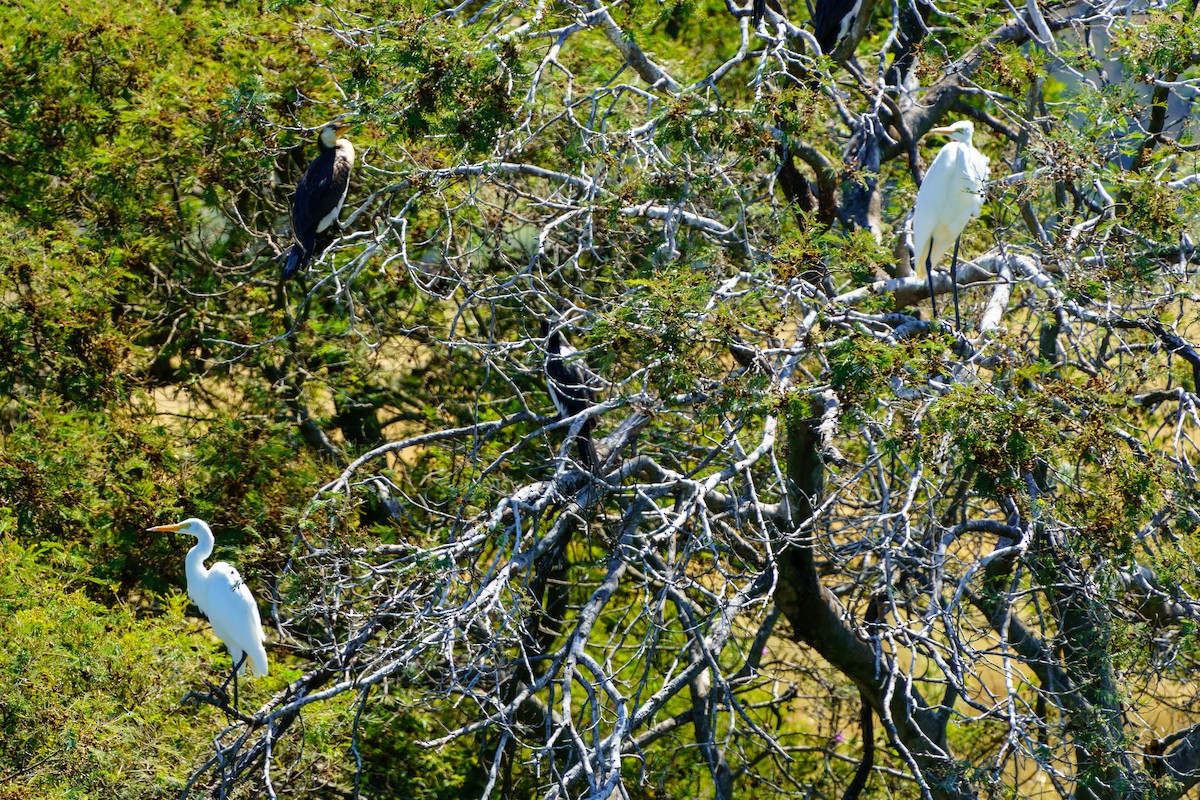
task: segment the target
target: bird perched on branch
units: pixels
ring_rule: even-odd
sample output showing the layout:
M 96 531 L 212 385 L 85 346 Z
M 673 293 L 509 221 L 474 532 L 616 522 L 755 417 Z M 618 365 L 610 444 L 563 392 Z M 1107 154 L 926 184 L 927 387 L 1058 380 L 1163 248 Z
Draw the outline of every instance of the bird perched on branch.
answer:
M 354 147 L 348 139 L 338 137 L 350 127 L 338 119 L 323 126 L 318 139 L 319 154 L 311 161 L 297 186 L 292 205 L 293 234 L 295 242 L 288 256 L 283 275 L 284 280 L 289 279 L 307 266 L 315 252 L 317 234 L 323 232 L 335 224 L 347 196 L 351 172 L 355 157 Z
M 830 55 L 837 46 L 852 30 L 859 16 L 864 13 L 870 13 L 875 0 L 816 0 L 812 18 L 814 36 L 823 55 Z M 765 15 L 768 0 L 753 0 L 752 9 L 752 19 L 753 27 L 757 27 Z
M 552 328 L 549 321 L 543 321 L 542 326 L 546 356 L 544 364 L 548 394 L 557 411 L 564 419 L 572 417 L 595 405 L 595 393 L 590 383 L 588 371 L 577 355 L 577 351 L 567 342 L 558 328 Z M 577 449 L 581 464 L 588 471 L 594 473 L 600 464 L 592 436 L 594 417 L 583 420 L 576 442 Z
M 816 0 L 812 21 L 815 37 L 824 55 L 831 55 L 839 42 L 849 34 L 863 9 L 864 4 L 870 7 L 874 0 Z
M 767 7 L 766 0 L 753 0 L 752 7 L 752 27 L 757 28 L 764 18 L 766 9 Z
M 185 556 L 185 569 L 188 595 L 209 620 L 214 632 L 226 646 L 233 661 L 233 670 L 230 677 L 234 687 L 234 707 L 237 708 L 237 675 L 250 667 L 249 675 L 265 676 L 268 672 L 268 662 L 264 645 L 265 639 L 257 604 L 237 570 L 225 562 L 219 562 L 207 569 L 203 562 L 213 553 L 214 535 L 208 525 L 200 519 L 191 518 L 179 523 L 151 527 L 147 531 L 181 533 L 193 536 L 198 540 Z
M 959 121 L 949 126 L 930 129 L 929 133 L 949 136 L 951 140 L 938 153 L 926 174 L 917 194 L 912 223 L 912 239 L 915 265 L 924 266 L 928 276 L 933 318 L 937 316 L 933 282 L 933 270 L 953 244 L 951 273 L 956 329 L 961 329 L 957 284 L 957 263 L 960 236 L 970 220 L 978 216 L 985 199 L 985 190 L 990 171 L 987 157 L 972 146 L 973 124 L 968 121 Z

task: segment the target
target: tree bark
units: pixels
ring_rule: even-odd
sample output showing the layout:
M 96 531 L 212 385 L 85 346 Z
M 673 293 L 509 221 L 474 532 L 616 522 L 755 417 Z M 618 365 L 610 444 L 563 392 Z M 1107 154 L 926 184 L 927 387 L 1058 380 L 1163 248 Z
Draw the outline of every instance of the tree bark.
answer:
M 792 626 L 795 639 L 812 647 L 831 665 L 854 682 L 875 714 L 882 720 L 890 742 L 901 752 L 921 787 L 921 796 L 935 800 L 972 800 L 978 796 L 947 748 L 945 730 L 947 716 L 927 704 L 902 670 L 894 670 L 892 660 L 859 637 L 835 596 L 819 582 L 810 533 L 805 524 L 811 521 L 823 491 L 824 482 L 819 417 L 807 417 L 793 403 L 786 420 L 788 487 L 784 529 L 780 535 L 778 563 L 779 582 L 775 600 Z

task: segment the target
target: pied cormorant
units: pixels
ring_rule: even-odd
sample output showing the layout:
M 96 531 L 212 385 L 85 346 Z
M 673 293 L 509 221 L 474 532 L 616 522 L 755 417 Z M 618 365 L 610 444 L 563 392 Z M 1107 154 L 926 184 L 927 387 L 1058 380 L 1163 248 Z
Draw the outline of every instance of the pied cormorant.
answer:
M 546 340 L 545 346 L 546 356 L 544 364 L 548 393 L 551 400 L 561 417 L 570 418 L 595 405 L 595 393 L 590 383 L 587 369 L 576 355 L 577 351 L 565 339 L 559 329 L 551 329 L 549 321 L 542 321 L 542 333 Z M 592 436 L 594 417 L 583 420 L 576 442 L 581 465 L 588 471 L 594 473 L 600 464 Z
M 307 266 L 315 252 L 317 234 L 323 232 L 336 222 L 346 198 L 355 155 L 354 147 L 349 140 L 339 137 L 349 126 L 335 120 L 322 127 L 318 140 L 319 154 L 308 166 L 305 174 L 297 186 L 292 205 L 293 234 L 295 241 L 284 268 L 283 276 L 286 281 Z
M 814 34 L 823 55 L 830 55 L 841 40 L 849 34 L 859 14 L 862 10 L 864 0 L 816 0 L 812 21 Z M 767 4 L 766 0 L 754 0 L 752 7 L 752 26 L 757 28 L 765 15 Z
M 850 33 L 864 4 L 864 0 L 816 0 L 813 18 L 814 35 L 824 55 L 830 55 L 844 37 Z

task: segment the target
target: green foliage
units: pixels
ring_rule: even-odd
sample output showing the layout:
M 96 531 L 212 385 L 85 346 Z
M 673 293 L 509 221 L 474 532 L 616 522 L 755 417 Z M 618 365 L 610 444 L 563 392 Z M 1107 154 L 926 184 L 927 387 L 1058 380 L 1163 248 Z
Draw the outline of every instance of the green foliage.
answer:
M 83 590 L 89 579 L 73 570 L 60 551 L 27 550 L 0 537 L 0 635 L 5 643 L 0 657 L 0 798 L 149 798 L 180 791 L 186 776 L 179 767 L 202 758 L 207 747 L 206 731 L 221 723 L 217 711 L 180 709 L 179 700 L 206 671 L 213 652 L 195 636 L 195 625 L 183 617 L 185 597 L 176 594 L 161 617 L 140 620 L 124 605 L 108 607 L 89 599 Z
M 82 408 L 95 410 L 123 395 L 122 369 L 128 356 L 128 344 L 111 312 L 117 301 L 113 290 L 126 276 L 121 261 L 129 254 L 113 249 L 104 254 L 80 253 L 68 230 L 44 230 L 38 236 L 15 225 L 10 219 L 0 219 L 0 286 L 8 289 L 0 300 L 0 396 L 28 395 L 49 392 Z
M 1136 181 L 1129 188 L 1128 212 L 1124 217 L 1142 235 L 1158 238 L 1166 238 L 1177 237 L 1183 229 L 1183 222 L 1179 214 L 1180 208 L 1177 197 L 1161 185 L 1147 181 Z M 1150 280 L 1156 265 L 1145 263 L 1139 271 L 1143 280 Z
M 843 234 L 828 230 L 822 236 L 822 243 L 826 252 L 825 259 L 831 266 L 831 270 L 834 274 L 846 276 L 848 285 L 852 287 L 871 283 L 891 262 L 892 256 L 866 229 L 859 229 Z
M 503 504 L 513 484 L 549 473 L 547 452 L 562 442 L 522 423 L 493 436 L 400 454 L 376 473 L 394 485 L 397 512 L 359 487 L 308 507 L 312 494 L 358 454 L 401 435 L 548 410 L 536 348 L 527 342 L 551 295 L 580 307 L 591 328 L 575 337 L 613 398 L 645 392 L 653 422 L 636 449 L 686 473 L 690 485 L 596 491 L 617 513 L 667 497 L 684 516 L 712 500 L 692 494 L 736 449 L 779 407 L 807 419 L 813 392 L 832 388 L 841 404 L 829 475 L 881 482 L 861 497 L 848 482 L 835 495 L 855 510 L 813 539 L 833 546 L 832 572 L 853 570 L 856 520 L 895 501 L 896 476 L 921 476 L 910 503 L 929 502 L 929 541 L 944 518 L 996 510 L 998 496 L 1061 533 L 1063 553 L 1092 565 L 1133 557 L 1138 533 L 1163 508 L 1179 547 L 1138 557 L 1195 595 L 1196 499 L 1170 475 L 1175 462 L 1129 440 L 1130 423 L 1167 429 L 1162 412 L 1129 407 L 1122 394 L 1166 368 L 1158 350 L 1128 369 L 1106 363 L 1112 349 L 1065 364 L 1026 365 L 1007 333 L 985 341 L 966 371 L 957 344 L 935 333 L 886 341 L 885 297 L 837 310 L 812 287 L 864 285 L 892 266 L 892 242 L 780 189 L 782 146 L 807 145 L 794 165 L 812 193 L 864 179 L 857 156 L 844 157 L 845 123 L 865 117 L 860 91 L 824 91 L 804 59 L 779 66 L 769 46 L 741 59 L 738 24 L 721 2 L 625 3 L 611 7 L 627 41 L 693 85 L 677 95 L 646 88 L 593 15 L 585 26 L 571 5 L 538 6 L 527 37 L 497 38 L 490 9 L 455 17 L 436 4 L 352 2 L 336 10 L 290 1 L 222 4 L 10 2 L 0 37 L 0 582 L 0 798 L 173 796 L 226 722 L 213 709 L 178 709 L 178 699 L 226 663 L 203 623 L 183 615 L 181 541 L 146 534 L 147 525 L 196 514 L 214 523 L 219 552 L 264 590 L 282 570 L 297 532 L 361 556 L 374 542 L 406 547 L 444 542 L 447 525 Z M 1177 242 L 1195 226 L 1200 199 L 1145 179 L 1191 157 L 1188 148 L 1164 143 L 1135 175 L 1119 166 L 1139 153 L 1143 87 L 1108 80 L 1082 89 L 1047 80 L 1042 110 L 1029 87 L 1046 76 L 1043 50 L 1005 40 L 985 50 L 970 102 L 1002 123 L 978 136 L 997 166 L 1017 156 L 1046 169 L 1025 184 L 1002 184 L 965 246 L 993 236 L 1020 250 L 1032 237 L 1004 226 L 1019 199 L 1055 239 L 1041 250 L 1061 296 L 1023 282 L 1008 323 L 1032 326 L 1047 307 L 1115 305 L 1161 283 L 1161 254 L 1137 240 Z M 487 754 L 472 740 L 432 754 L 418 747 L 472 710 L 437 715 L 391 693 L 358 714 L 350 698 L 315 705 L 278 757 L 304 776 L 291 790 L 422 798 L 458 798 L 481 789 Z M 291 190 L 313 150 L 309 126 L 351 109 L 361 158 L 350 204 L 374 196 L 345 247 L 319 267 L 341 269 L 336 281 L 276 283 Z M 657 559 L 696 547 L 680 573 L 697 606 L 737 594 L 727 563 L 749 573 L 767 536 L 749 503 L 778 501 L 778 463 L 742 465 L 719 488 L 735 505 L 704 530 L 647 539 L 639 574 L 661 576 Z M 636 618 L 653 600 L 629 591 L 596 625 L 621 642 L 622 675 L 649 675 L 629 696 L 653 695 L 690 642 L 673 610 Z M 777 695 L 751 687 L 742 710 L 790 749 L 786 776 L 814 794 L 837 795 L 851 768 L 826 762 L 837 720 L 788 719 Z M 712 790 L 709 770 L 684 724 L 623 763 L 634 797 L 703 796 Z M 1141 30 L 1112 27 L 1130 74 L 1194 78 L 1196 26 L 1171 9 L 1153 12 Z M 936 12 L 919 56 L 926 86 L 1008 13 L 1007 7 L 961 4 Z M 585 519 L 563 569 L 574 609 L 604 576 L 611 514 Z M 329 582 L 292 570 L 278 598 L 299 627 L 326 632 Z M 1130 669 L 1149 664 L 1158 629 L 1121 621 L 1089 651 Z M 909 210 L 912 184 L 903 155 L 879 166 L 885 229 Z M 774 774 L 729 727 L 730 755 L 745 758 L 739 794 L 775 797 Z M 380 570 L 381 581 L 429 582 L 449 571 L 494 570 L 438 556 Z M 247 690 L 259 701 L 312 664 L 281 654 L 270 678 Z M 524 742 L 514 763 L 516 793 L 536 794 L 544 775 Z M 984 753 L 1000 733 L 987 722 L 954 734 L 957 752 Z M 1030 557 L 1030 598 L 1062 580 L 1061 562 Z M 1028 95 L 1032 116 L 1073 118 L 1047 129 L 991 107 Z M 848 681 L 824 673 L 801 693 L 855 700 Z M 1056 56 L 1086 71 L 1097 67 L 1090 50 L 1064 41 Z M 891 8 L 877 3 L 869 41 L 889 37 Z M 516 546 L 501 525 L 488 532 L 488 559 Z M 879 573 L 840 587 L 850 609 Z M 1082 373 L 1120 371 L 1119 386 L 1089 385 Z M 499 161 L 536 165 L 546 176 L 504 174 Z M 1091 345 L 1083 323 L 1062 336 L 1082 353 Z M 930 779 L 989 775 L 958 763 Z M 914 145 L 900 126 L 885 130 L 886 147 Z M 799 304 L 820 322 L 795 338 Z M 1026 133 L 1019 148 L 1000 141 L 1003 124 Z M 514 583 L 521 614 L 541 602 Z M 1177 643 L 1193 652 L 1197 630 L 1186 622 Z M 536 534 L 558 506 L 524 518 Z M 663 715 L 693 713 L 680 695 Z M 1116 564 L 1096 570 L 1097 583 L 1112 582 Z M 568 27 L 572 45 L 545 56 Z M 863 535 L 873 547 L 892 518 Z M 1117 198 L 1110 215 L 1090 192 Z
M 887 379 L 900 373 L 903 368 L 903 353 L 898 349 L 868 338 L 846 338 L 834 344 L 828 351 L 831 382 L 838 388 L 847 405 L 855 406 L 865 403 L 871 405 L 879 398 L 891 393 Z
M 923 427 L 930 447 L 939 439 L 938 432 L 954 431 L 955 447 L 961 451 L 963 473 L 976 475 L 976 491 L 992 496 L 1001 495 L 1016 496 L 1027 492 L 1026 480 L 1040 462 L 1049 459 L 1059 436 L 1059 425 L 1050 408 L 1037 401 L 1023 398 L 1009 399 L 982 387 L 956 387 L 928 416 Z
M 1149 75 L 1166 74 L 1181 78 L 1194 77 L 1200 64 L 1200 34 L 1184 4 L 1176 4 L 1171 8 L 1158 10 L 1149 16 L 1145 27 L 1123 29 L 1118 39 L 1123 65 L 1137 75 Z M 1186 67 L 1181 73 L 1181 65 Z
M 774 248 L 770 265 L 773 272 L 778 279 L 786 281 L 803 276 L 809 276 L 822 273 L 826 268 L 829 248 L 824 246 L 827 242 L 819 228 L 810 217 L 801 217 L 800 229 L 792 233 Z
M 827 97 L 807 87 L 789 85 L 762 97 L 763 110 L 777 118 L 782 130 L 789 135 L 803 136 L 813 129 L 822 115 L 831 111 Z M 765 140 L 763 144 L 770 144 L 770 140 Z
M 892 345 L 867 336 L 849 336 L 834 342 L 827 350 L 830 380 L 843 404 L 853 410 L 873 411 L 880 400 L 894 395 L 891 379 L 906 379 L 910 374 L 921 376 L 935 373 L 942 367 L 945 354 L 945 342 L 937 338 L 910 341 L 899 345 Z
M 146 243 L 161 243 L 165 232 L 186 222 L 179 195 L 181 172 L 204 158 L 216 97 L 211 93 L 232 82 L 259 58 L 249 47 L 232 47 L 234 18 L 192 6 L 183 14 L 164 13 L 157 4 L 81 2 L 67 6 L 30 1 L 11 11 L 0 43 L 13 56 L 0 67 L 0 102 L 7 121 L 0 142 L 0 184 L 5 187 L 3 204 L 37 225 L 53 225 L 61 215 L 82 215 L 82 220 L 112 240 L 146 249 Z
M 222 712 L 207 704 L 180 704 L 189 691 L 208 692 L 208 683 L 228 672 L 229 660 L 204 621 L 184 615 L 189 603 L 183 592 L 141 598 L 158 612 L 151 616 L 136 615 L 131 603 L 114 601 L 113 588 L 86 575 L 87 564 L 52 546 L 27 549 L 0 535 L 0 638 L 6 643 L 0 654 L 0 798 L 52 800 L 86 797 L 138 800 L 178 795 L 196 767 L 212 756 L 211 739 L 228 724 Z M 319 781 L 350 781 L 352 760 L 343 757 L 353 719 L 342 703 L 306 712 L 303 742 L 283 742 L 287 760 Z M 241 701 L 252 706 L 300 675 L 272 650 L 271 677 L 241 682 Z M 425 783 L 432 783 L 435 770 L 423 753 L 405 753 L 394 762 L 401 772 L 424 759 Z M 0 534 L 12 526 L 12 516 L 0 513 Z
M 348 45 L 334 48 L 331 54 L 338 68 L 346 74 L 345 88 L 375 99 L 364 109 L 390 132 L 388 139 L 392 143 L 419 142 L 428 137 L 445 138 L 450 150 L 472 158 L 489 151 L 499 136 L 513 124 L 514 105 L 506 83 L 512 71 L 522 68 L 520 52 L 515 48 L 481 49 L 469 46 L 476 31 L 434 19 L 414 19 L 396 27 L 394 34 L 373 41 L 370 47 Z
M 140 548 L 141 530 L 157 518 L 158 509 L 175 507 L 174 493 L 178 488 L 171 442 L 160 431 L 103 413 L 88 412 L 61 405 L 52 398 L 40 397 L 40 404 L 29 409 L 25 419 L 13 425 L 5 440 L 5 449 L 0 454 L 0 501 L 12 510 L 12 527 L 7 533 L 27 542 L 50 541 L 75 544 L 92 553 L 96 575 L 132 586 L 157 573 L 154 551 Z M 155 589 L 165 588 L 152 580 Z
M 158 380 L 193 387 L 212 370 L 209 336 L 215 318 L 238 317 L 241 325 L 223 333 L 234 340 L 259 341 L 279 330 L 281 316 L 179 293 L 175 280 L 189 282 L 188 292 L 206 292 L 223 285 L 208 256 L 237 255 L 245 236 L 215 218 L 211 206 L 259 179 L 264 164 L 223 137 L 248 135 L 273 103 L 280 103 L 297 62 L 295 51 L 273 36 L 288 29 L 281 18 L 261 19 L 253 5 L 217 10 L 191 4 L 177 13 L 153 4 L 76 3 L 65 6 L 29 2 L 0 31 L 0 49 L 17 57 L 4 61 L 0 100 L 6 124 L 0 134 L 0 194 L 0 294 L 0 401 L 5 442 L 0 455 L 0 497 L 13 511 L 11 534 L 26 542 L 54 541 L 89 552 L 94 574 L 128 589 L 141 585 L 159 591 L 177 582 L 181 571 L 171 548 L 147 539 L 144 528 L 168 515 L 204 512 L 220 527 L 251 528 L 278 545 L 286 511 L 313 481 L 313 454 L 296 455 L 302 445 L 282 403 L 267 387 L 222 387 L 216 392 L 258 404 L 244 420 L 163 425 L 179 418 L 158 414 L 168 397 L 154 393 Z M 281 556 L 276 552 L 264 567 L 277 569 Z M 261 304 L 266 292 L 247 299 Z
M 651 376 L 657 388 L 665 394 L 691 387 L 702 368 L 702 331 L 696 313 L 710 297 L 711 276 L 690 266 L 673 263 L 644 273 L 629 280 L 630 291 L 622 304 L 614 309 L 611 318 L 598 321 L 591 334 L 594 341 L 607 343 L 607 350 L 598 353 L 597 363 L 607 366 L 617 359 L 636 363 L 657 362 Z
M 984 71 L 995 84 L 1011 91 L 1021 91 L 1044 72 L 1043 51 L 1037 48 L 1028 48 L 1009 43 L 1002 43 L 991 55 Z
M 212 427 L 197 440 L 195 457 L 182 459 L 174 434 L 141 418 L 72 409 L 43 396 L 26 402 L 29 411 L 9 429 L 0 458 L 0 502 L 12 510 L 10 534 L 28 542 L 53 541 L 76 546 L 89 554 L 96 575 L 128 589 L 141 584 L 157 591 L 179 583 L 182 573 L 179 543 L 166 543 L 145 533 L 145 527 L 174 516 L 203 515 L 223 533 L 227 527 L 252 527 L 267 542 L 262 569 L 272 571 L 281 567 L 282 532 L 295 497 L 313 482 L 314 458 L 299 458 L 289 430 L 249 427 L 232 420 L 227 427 Z
M 1086 538 L 1107 554 L 1114 548 L 1127 550 L 1139 528 L 1161 504 L 1173 480 L 1170 472 L 1159 459 L 1135 448 L 1098 414 L 1088 416 L 1070 446 L 1073 461 L 1080 466 L 1071 491 L 1065 492 L 1060 501 L 1065 518 L 1075 521 Z
M 467 740 L 461 740 L 447 751 L 424 748 L 419 742 L 440 736 L 436 726 L 427 716 L 390 708 L 385 704 L 366 716 L 361 731 L 364 743 L 362 753 L 366 766 L 362 779 L 362 788 L 365 794 L 408 798 L 412 800 L 457 800 L 474 795 L 481 787 L 469 786 L 470 777 L 480 769 L 480 752 Z

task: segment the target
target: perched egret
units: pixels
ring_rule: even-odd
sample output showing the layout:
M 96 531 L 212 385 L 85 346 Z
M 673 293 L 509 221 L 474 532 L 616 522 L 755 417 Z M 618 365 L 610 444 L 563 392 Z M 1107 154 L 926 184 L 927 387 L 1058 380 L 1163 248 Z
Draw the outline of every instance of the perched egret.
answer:
M 317 234 L 326 230 L 336 222 L 348 193 L 350 177 L 355 157 L 354 147 L 348 139 L 338 137 L 350 127 L 335 120 L 322 127 L 318 140 L 319 154 L 308 166 L 305 174 L 297 186 L 292 206 L 293 235 L 296 241 L 289 254 L 283 273 L 285 281 L 307 266 L 315 252 Z
M 544 371 L 546 376 L 548 393 L 554 406 L 563 418 L 572 417 L 595 404 L 595 393 L 590 384 L 587 370 L 575 356 L 577 352 L 565 339 L 558 328 L 551 329 L 549 321 L 543 321 L 542 334 L 546 338 Z M 583 421 L 576 443 L 581 463 L 590 473 L 598 469 L 599 463 L 592 436 L 594 418 L 589 417 Z
M 268 672 L 268 663 L 264 643 L 265 639 L 257 604 L 237 570 L 225 562 L 218 562 L 208 569 L 203 562 L 213 553 L 214 537 L 208 525 L 200 519 L 191 518 L 179 523 L 150 527 L 151 532 L 176 532 L 193 536 L 198 540 L 184 558 L 188 595 L 209 620 L 215 633 L 228 649 L 233 661 L 234 706 L 237 707 L 237 675 L 245 670 L 248 658 L 251 675 L 265 676 Z
M 912 224 L 915 264 L 924 265 L 928 276 L 933 317 L 937 316 L 933 284 L 933 270 L 953 244 L 951 273 L 956 329 L 961 328 L 957 287 L 957 266 L 959 239 L 968 222 L 979 214 L 985 198 L 985 186 L 990 174 L 987 157 L 972 146 L 973 124 L 968 121 L 959 121 L 949 126 L 934 128 L 929 132 L 950 136 L 951 140 L 938 153 L 926 174 L 917 194 Z

